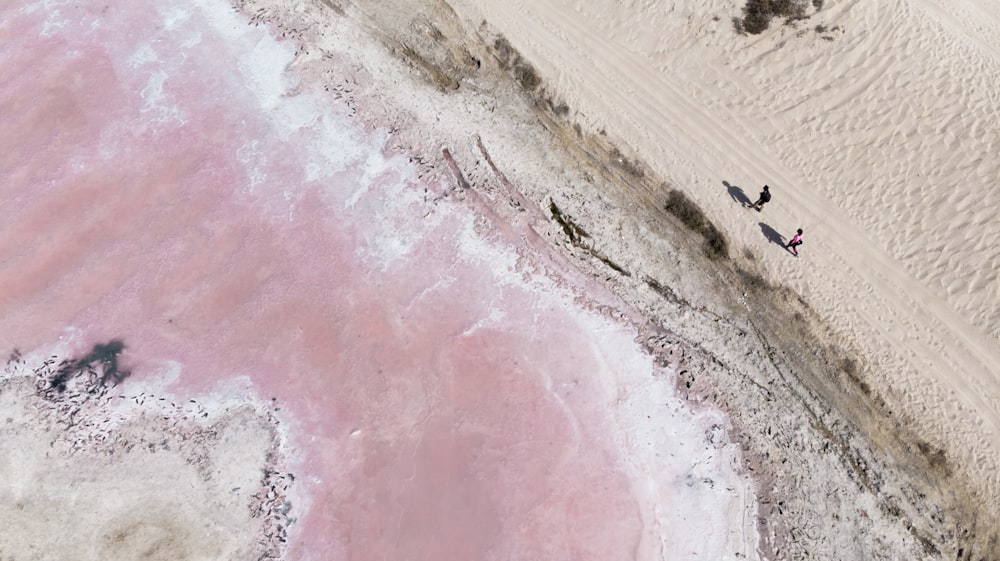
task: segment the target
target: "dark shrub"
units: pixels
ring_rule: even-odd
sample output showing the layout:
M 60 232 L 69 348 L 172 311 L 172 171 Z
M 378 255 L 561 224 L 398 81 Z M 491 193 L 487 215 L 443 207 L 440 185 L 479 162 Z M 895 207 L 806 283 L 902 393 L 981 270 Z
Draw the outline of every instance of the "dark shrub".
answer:
M 728 257 L 728 244 L 725 237 L 707 218 L 701 209 L 682 192 L 675 189 L 670 189 L 664 209 L 680 220 L 686 227 L 702 236 L 706 243 L 706 252 L 710 258 Z
M 736 30 L 752 34 L 760 34 L 768 28 L 771 20 L 776 17 L 783 17 L 789 19 L 801 19 L 806 16 L 807 0 L 748 0 L 743 10 L 743 17 Z M 822 5 L 822 0 L 812 0 L 814 7 L 817 1 Z

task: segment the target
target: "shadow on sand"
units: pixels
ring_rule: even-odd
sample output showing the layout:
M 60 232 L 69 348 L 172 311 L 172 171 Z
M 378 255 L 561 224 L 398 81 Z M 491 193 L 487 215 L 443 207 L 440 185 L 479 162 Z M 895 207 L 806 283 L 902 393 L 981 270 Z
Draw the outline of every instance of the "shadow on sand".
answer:
M 790 248 L 786 247 L 786 242 L 783 236 L 771 227 L 763 222 L 758 222 L 759 226 L 763 234 L 770 242 L 778 245 L 793 255 L 798 255 Z
M 727 180 L 723 180 L 722 183 L 726 187 L 731 198 L 742 206 L 744 207 L 748 207 L 753 203 L 744 192 L 740 186 L 730 184 Z
M 759 226 L 763 234 L 770 242 L 778 245 L 784 248 L 785 242 L 784 237 L 779 233 L 767 224 L 759 221 Z

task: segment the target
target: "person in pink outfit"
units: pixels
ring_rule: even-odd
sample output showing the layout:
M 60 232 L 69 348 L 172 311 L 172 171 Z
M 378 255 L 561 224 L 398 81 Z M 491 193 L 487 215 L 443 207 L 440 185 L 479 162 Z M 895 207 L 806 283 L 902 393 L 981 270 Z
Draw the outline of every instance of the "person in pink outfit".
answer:
M 797 234 L 791 238 L 791 240 L 785 245 L 786 249 L 789 249 L 794 255 L 798 256 L 797 247 L 803 243 L 803 231 L 801 228 L 797 230 Z

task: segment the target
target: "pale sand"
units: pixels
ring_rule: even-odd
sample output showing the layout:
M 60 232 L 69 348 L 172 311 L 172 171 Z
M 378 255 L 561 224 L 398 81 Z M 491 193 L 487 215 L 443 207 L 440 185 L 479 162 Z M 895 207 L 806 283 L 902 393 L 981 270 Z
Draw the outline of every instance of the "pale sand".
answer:
M 711 281 L 691 279 L 687 261 L 671 254 L 659 178 L 690 195 L 729 238 L 735 263 L 793 290 L 822 321 L 796 334 L 794 297 L 743 298 L 750 324 L 763 329 L 764 344 L 778 340 L 776 370 L 788 367 L 802 385 L 796 399 L 819 408 L 819 434 L 831 436 L 818 455 L 832 445 L 859 482 L 860 496 L 834 484 L 825 497 L 806 482 L 834 476 L 810 471 L 808 458 L 791 476 L 772 465 L 765 489 L 812 497 L 804 517 L 819 516 L 818 528 L 799 537 L 813 554 L 851 558 L 871 510 L 844 508 L 843 503 L 871 501 L 904 536 L 909 532 L 930 556 L 994 556 L 1000 459 L 1000 345 L 1000 285 L 997 278 L 1000 203 L 990 196 L 989 182 L 1000 176 L 997 157 L 1000 2 L 903 1 L 874 3 L 827 2 L 826 8 L 794 26 L 776 23 L 762 36 L 735 35 L 731 19 L 741 13 L 738 2 L 617 3 L 613 2 L 494 2 L 459 0 L 451 4 L 466 27 L 457 24 L 440 2 L 413 3 L 404 7 L 331 5 L 379 30 L 373 34 L 410 64 L 410 72 L 454 93 L 448 106 L 428 93 L 393 93 L 394 70 L 369 51 L 363 73 L 379 96 L 409 110 L 426 129 L 414 142 L 450 142 L 473 187 L 486 186 L 491 173 L 473 149 L 472 135 L 479 133 L 511 181 L 541 208 L 555 201 L 594 237 L 586 243 L 635 275 L 626 280 L 598 264 L 595 270 L 656 318 L 638 273 L 663 281 L 697 310 L 712 309 Z M 554 170 L 561 162 L 544 150 L 512 145 L 530 135 L 501 101 L 491 105 L 491 83 L 462 57 L 487 53 L 516 77 L 519 65 L 495 41 L 501 34 L 538 73 L 541 122 L 598 162 L 611 145 L 622 151 L 603 160 L 616 183 Z M 767 430 L 780 419 L 754 416 L 757 405 L 736 390 L 737 403 L 724 403 L 749 430 Z M 745 373 L 756 368 L 740 344 L 702 339 L 707 348 Z M 322 6 L 315 16 L 284 15 L 287 29 L 308 27 L 301 37 L 322 43 Z M 763 183 L 771 184 L 775 199 L 758 215 L 734 202 L 740 190 L 752 200 Z M 797 227 L 804 227 L 806 242 L 797 260 L 766 238 L 773 231 L 787 240 Z M 482 110 L 506 112 L 512 131 L 494 131 Z M 857 555 L 892 555 L 885 535 Z M 812 369 L 840 357 L 840 375 Z M 836 524 L 854 525 L 838 539 Z M 770 308 L 791 309 L 785 320 Z M 766 445 L 748 444 L 758 454 Z

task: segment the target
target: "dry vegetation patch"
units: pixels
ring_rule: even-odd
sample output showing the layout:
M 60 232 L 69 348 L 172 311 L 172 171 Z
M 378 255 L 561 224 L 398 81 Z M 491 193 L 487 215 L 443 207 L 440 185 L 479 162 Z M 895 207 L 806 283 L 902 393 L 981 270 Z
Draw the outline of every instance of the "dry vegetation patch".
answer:
M 777 18 L 784 18 L 788 21 L 806 19 L 810 6 L 816 10 L 822 9 L 823 0 L 748 0 L 743 9 L 743 17 L 733 19 L 737 31 L 743 33 L 758 34 L 768 29 L 772 19 Z
M 677 218 L 689 229 L 699 234 L 705 239 L 707 255 L 711 258 L 728 258 L 728 244 L 725 237 L 707 217 L 699 206 L 682 192 L 676 189 L 670 189 L 667 198 L 665 209 L 671 214 Z

